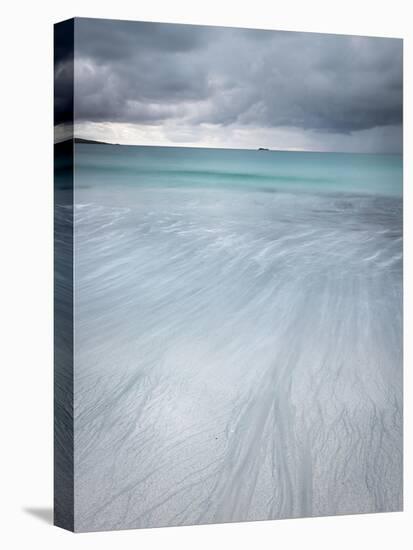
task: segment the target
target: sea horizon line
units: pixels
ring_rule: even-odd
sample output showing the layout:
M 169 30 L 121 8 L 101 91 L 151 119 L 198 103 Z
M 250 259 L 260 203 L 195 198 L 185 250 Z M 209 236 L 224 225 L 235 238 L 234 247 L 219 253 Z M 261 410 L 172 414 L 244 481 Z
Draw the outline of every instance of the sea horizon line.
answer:
M 160 148 L 183 149 L 202 149 L 225 150 L 254 151 L 265 153 L 304 153 L 327 154 L 370 155 L 379 156 L 384 155 L 399 156 L 403 157 L 403 151 L 399 152 L 370 152 L 322 150 L 293 148 L 285 149 L 272 148 L 263 146 L 258 146 L 254 148 L 230 147 L 226 147 L 187 145 L 157 144 L 122 143 L 116 142 L 112 142 L 78 136 L 73 136 L 63 139 L 54 141 L 55 145 L 70 141 L 80 144 L 89 144 L 134 147 L 146 147 L 151 148 L 156 147 Z

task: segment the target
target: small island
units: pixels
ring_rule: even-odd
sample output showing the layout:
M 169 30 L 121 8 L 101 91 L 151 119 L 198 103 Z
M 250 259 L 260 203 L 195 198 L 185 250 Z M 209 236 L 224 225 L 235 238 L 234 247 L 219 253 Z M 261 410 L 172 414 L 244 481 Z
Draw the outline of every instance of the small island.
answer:
M 268 148 L 260 147 L 259 146 L 258 151 L 270 151 L 270 149 Z

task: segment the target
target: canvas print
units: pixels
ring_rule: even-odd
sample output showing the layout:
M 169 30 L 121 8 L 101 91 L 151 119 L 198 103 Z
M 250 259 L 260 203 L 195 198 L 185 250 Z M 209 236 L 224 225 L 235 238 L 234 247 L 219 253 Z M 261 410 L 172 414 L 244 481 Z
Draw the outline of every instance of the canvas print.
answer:
M 398 511 L 402 509 L 402 45 L 401 39 L 76 18 L 55 26 L 55 524 L 78 532 Z

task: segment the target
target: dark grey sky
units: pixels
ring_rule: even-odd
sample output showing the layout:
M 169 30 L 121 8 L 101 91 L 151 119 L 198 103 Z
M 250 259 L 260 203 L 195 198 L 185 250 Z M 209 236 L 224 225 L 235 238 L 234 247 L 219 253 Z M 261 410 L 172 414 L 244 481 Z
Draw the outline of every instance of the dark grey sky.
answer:
M 360 37 L 212 27 L 86 19 L 75 19 L 75 106 L 77 134 L 86 137 L 129 143 L 237 147 L 268 147 L 286 149 L 398 152 L 402 145 L 402 41 L 397 39 Z

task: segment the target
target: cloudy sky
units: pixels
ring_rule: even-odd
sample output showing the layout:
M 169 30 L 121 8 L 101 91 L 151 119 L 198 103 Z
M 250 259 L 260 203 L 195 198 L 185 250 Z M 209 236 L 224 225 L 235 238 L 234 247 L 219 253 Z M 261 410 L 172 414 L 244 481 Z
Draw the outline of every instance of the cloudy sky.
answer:
M 75 132 L 77 136 L 119 143 L 156 145 L 251 148 L 264 147 L 293 150 L 400 152 L 402 147 L 402 41 L 397 39 L 360 37 L 212 27 L 86 19 L 75 19 Z M 59 70 L 63 75 L 68 61 L 63 55 L 59 61 Z

